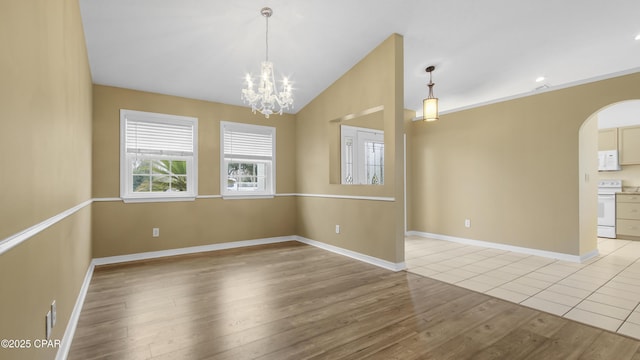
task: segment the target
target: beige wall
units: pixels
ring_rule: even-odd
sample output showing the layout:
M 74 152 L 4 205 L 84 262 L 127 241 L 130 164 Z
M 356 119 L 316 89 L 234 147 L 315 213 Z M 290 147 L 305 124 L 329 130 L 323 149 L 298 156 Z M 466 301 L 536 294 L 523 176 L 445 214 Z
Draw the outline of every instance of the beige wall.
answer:
M 579 238 L 579 182 L 583 175 L 579 173 L 579 129 L 590 116 L 605 106 L 618 101 L 640 98 L 640 73 L 634 74 L 443 115 L 435 123 L 413 122 L 409 128 L 411 163 L 409 193 L 412 200 L 408 218 L 409 230 L 419 231 L 583 256 L 595 248 L 595 240 L 587 247 Z M 471 228 L 464 228 L 464 219 L 471 219 Z M 590 179 L 597 179 L 595 172 Z
M 200 195 L 219 195 L 219 122 L 223 120 L 269 125 L 277 128 L 277 194 L 291 193 L 390 198 L 394 201 L 305 196 L 278 196 L 272 199 L 248 200 L 197 199 L 191 202 L 129 204 L 111 200 L 93 203 L 0 256 L 0 338 L 35 339 L 44 337 L 44 317 L 53 299 L 58 303 L 58 320 L 52 338 L 61 339 L 91 258 L 294 234 L 393 262 L 403 262 L 403 134 L 406 120 L 415 114 L 403 111 L 403 37 L 392 35 L 296 115 L 274 116 L 268 119 L 240 107 L 97 85 L 92 87 L 77 0 L 4 1 L 0 5 L 0 42 L 5 47 L 0 60 L 0 117 L 4 120 L 0 140 L 2 151 L 0 175 L 0 204 L 0 241 L 90 199 L 119 197 L 119 112 L 120 108 L 198 117 L 199 121 L 199 149 L 198 186 Z M 583 122 L 598 109 L 617 101 L 640 98 L 640 73 L 445 115 L 436 123 L 408 123 L 408 229 L 572 254 L 583 254 L 591 250 L 592 242 L 581 242 L 580 214 L 579 185 L 583 170 L 579 165 L 579 130 Z M 329 120 L 384 105 L 385 151 L 385 184 L 379 187 L 329 184 Z M 56 350 L 0 350 L 0 358 L 25 359 L 51 358 Z M 161 227 L 161 237 L 151 238 L 151 227 Z M 464 218 L 472 219 L 472 228 L 464 229 Z M 341 234 L 335 234 L 335 224 L 341 225 Z
M 197 117 L 199 121 L 199 195 L 219 195 L 219 124 L 221 120 L 271 125 L 277 127 L 277 194 L 295 193 L 368 196 L 394 198 L 391 202 L 380 201 L 283 196 L 272 199 L 246 200 L 198 199 L 194 202 L 127 204 L 117 201 L 96 202 L 93 207 L 93 256 L 101 257 L 276 236 L 298 235 L 394 262 L 403 262 L 403 192 L 402 143 L 404 114 L 402 105 L 403 93 L 402 37 L 393 35 L 295 116 L 274 116 L 269 119 L 253 114 L 246 108 L 98 85 L 94 86 L 94 142 L 93 193 L 96 198 L 119 197 L 119 109 L 129 109 Z M 375 107 L 384 105 L 385 149 L 385 184 L 381 186 L 348 186 L 329 183 L 329 121 Z M 152 227 L 160 227 L 160 238 L 151 238 Z M 336 224 L 342 225 L 341 235 L 334 234 Z
M 598 159 L 597 155 L 598 147 L 598 129 L 597 114 L 592 114 L 582 125 L 579 130 L 578 139 L 579 147 L 578 151 L 579 161 L 578 177 L 579 189 L 579 254 L 583 255 L 595 250 L 597 247 L 597 219 L 598 215 L 597 202 L 598 172 Z
M 93 207 L 93 257 L 102 257 L 270 237 L 295 235 L 296 221 L 296 201 L 294 196 L 278 196 L 272 199 L 260 199 L 248 200 L 198 199 L 190 202 L 148 203 L 126 204 L 120 201 L 96 202 Z M 296 144 L 294 115 L 275 115 L 267 119 L 260 114 L 254 115 L 248 108 L 105 86 L 95 85 L 93 91 L 93 137 L 94 141 L 93 170 L 93 194 L 95 198 L 110 198 L 119 197 L 119 109 L 127 109 L 194 117 L 198 118 L 198 195 L 220 195 L 220 153 L 219 149 L 220 121 L 230 121 L 272 126 L 276 128 L 276 194 L 295 194 L 295 148 Z M 151 238 L 152 227 L 160 227 L 160 238 Z
M 386 197 L 396 199 L 390 202 L 303 196 L 298 198 L 298 221 L 297 234 L 307 238 L 379 258 L 395 263 L 404 261 L 403 244 L 403 195 L 402 140 L 404 130 L 403 93 L 403 53 L 402 36 L 392 35 L 305 107 L 296 114 L 298 146 L 296 150 L 297 172 L 297 192 L 302 194 Z M 329 159 L 331 128 L 330 121 L 352 114 L 357 114 L 379 106 L 384 106 L 383 112 L 385 148 L 385 184 L 376 186 L 331 184 Z M 335 234 L 335 225 L 341 225 L 341 234 Z
M 0 242 L 91 198 L 91 81 L 77 0 L 52 0 L 46 1 L 21 0 L 0 2 L 0 42 L 2 49 L 0 60 L 0 117 L 3 129 L 0 133 L 0 205 Z M 52 334 L 52 340 L 62 338 L 91 258 L 90 227 L 92 209 L 88 206 L 0 255 L 0 339 L 41 339 L 45 337 L 45 316 L 53 300 L 57 301 L 57 322 Z M 0 359 L 51 359 L 57 349 L 44 349 L 14 350 L 0 349 Z

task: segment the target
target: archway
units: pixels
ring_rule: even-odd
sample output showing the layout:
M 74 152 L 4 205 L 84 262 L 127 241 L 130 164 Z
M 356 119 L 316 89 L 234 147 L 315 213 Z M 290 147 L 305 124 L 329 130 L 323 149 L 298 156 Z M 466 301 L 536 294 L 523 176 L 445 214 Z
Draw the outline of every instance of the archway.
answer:
M 625 184 L 624 168 L 620 173 L 614 175 L 610 173 L 602 176 L 598 171 L 597 153 L 598 149 L 598 128 L 634 126 L 632 125 L 640 125 L 640 100 L 627 100 L 608 105 L 595 112 L 583 122 L 579 130 L 579 217 L 580 257 L 585 260 L 598 254 L 597 245 L 597 191 L 598 181 L 604 177 L 618 177 L 623 179 L 623 187 Z M 634 176 L 636 172 L 632 171 L 626 179 L 628 184 Z M 640 165 L 634 165 L 638 174 L 640 174 Z M 640 177 L 636 181 L 640 187 Z

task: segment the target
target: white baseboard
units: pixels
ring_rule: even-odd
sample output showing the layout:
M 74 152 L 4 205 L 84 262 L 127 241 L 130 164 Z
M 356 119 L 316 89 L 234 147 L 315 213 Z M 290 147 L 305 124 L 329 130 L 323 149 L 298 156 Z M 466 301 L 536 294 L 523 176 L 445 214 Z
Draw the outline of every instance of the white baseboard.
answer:
M 580 260 L 579 262 L 581 263 L 596 257 L 599 256 L 599 250 L 597 249 L 594 250 L 588 253 L 581 255 L 580 256 Z
M 387 269 L 393 271 L 400 271 L 406 269 L 406 265 L 404 262 L 398 263 L 394 263 L 381 259 L 360 253 L 324 243 L 302 237 L 296 236 L 297 241 L 310 245 L 348 257 L 367 263 Z
M 73 339 L 81 312 L 92 277 L 94 268 L 95 268 L 93 261 L 92 261 L 88 268 L 73 309 L 58 350 L 55 359 L 58 360 L 66 360 L 71 346 L 71 343 Z
M 367 255 L 313 240 L 294 235 L 292 236 L 277 237 L 215 244 L 158 251 L 132 254 L 117 256 L 98 258 L 93 259 L 92 264 L 94 266 L 120 263 L 133 261 L 146 260 L 164 257 L 228 249 L 285 242 L 288 241 L 296 241 L 310 245 L 380 267 L 394 271 L 400 271 L 406 269 L 405 262 L 394 263 Z
M 447 241 L 469 245 L 478 246 L 532 255 L 566 261 L 577 263 L 581 263 L 599 255 L 599 253 L 597 249 L 581 256 L 555 252 L 523 247 L 477 240 L 463 238 L 445 235 L 415 231 L 409 231 L 405 234 L 408 236 L 417 236 L 421 237 Z
M 133 261 L 144 260 L 181 255 L 220 250 L 269 244 L 291 241 L 297 241 L 296 236 L 286 236 L 282 237 L 277 237 L 240 241 L 223 243 L 166 250 L 140 253 L 116 256 L 97 258 L 93 260 L 94 265 L 100 265 L 113 264 Z

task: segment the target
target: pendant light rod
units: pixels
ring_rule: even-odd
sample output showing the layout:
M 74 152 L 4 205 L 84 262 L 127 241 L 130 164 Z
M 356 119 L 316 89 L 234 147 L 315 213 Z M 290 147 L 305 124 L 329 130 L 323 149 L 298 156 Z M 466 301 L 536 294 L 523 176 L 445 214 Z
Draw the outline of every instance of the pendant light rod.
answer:
M 433 98 L 433 87 L 434 83 L 432 81 L 432 73 L 435 69 L 435 66 L 429 66 L 424 70 L 429 73 L 429 84 L 428 82 L 429 91 L 428 98 Z

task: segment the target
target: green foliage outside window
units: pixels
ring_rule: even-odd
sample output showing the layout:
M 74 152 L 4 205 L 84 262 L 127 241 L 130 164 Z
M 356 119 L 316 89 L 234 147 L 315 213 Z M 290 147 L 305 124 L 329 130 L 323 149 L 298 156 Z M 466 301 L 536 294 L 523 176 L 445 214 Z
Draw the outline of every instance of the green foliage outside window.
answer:
M 187 162 L 184 160 L 143 160 L 134 162 L 133 175 L 133 192 L 150 192 L 187 191 Z

